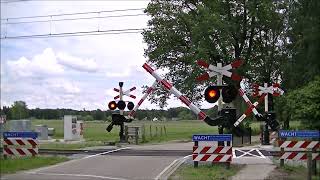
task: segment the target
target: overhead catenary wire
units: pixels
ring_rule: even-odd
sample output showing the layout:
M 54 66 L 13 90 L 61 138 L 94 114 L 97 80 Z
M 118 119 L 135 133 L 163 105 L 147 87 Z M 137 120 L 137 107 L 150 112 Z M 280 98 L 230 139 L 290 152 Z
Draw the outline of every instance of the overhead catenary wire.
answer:
M 44 34 L 37 34 L 22 36 L 15 36 L 1 37 L 2 40 L 9 39 L 19 39 L 36 38 L 47 38 L 58 37 L 77 36 L 82 36 L 99 35 L 118 34 L 126 34 L 135 33 L 139 33 L 144 32 L 142 31 L 146 29 L 144 28 L 137 28 L 135 29 L 126 29 L 108 30 L 102 30 L 90 31 L 74 32 L 62 33 Z
M 82 20 L 99 19 L 113 18 L 124 17 L 129 17 L 142 16 L 147 14 L 130 14 L 128 15 L 120 15 L 104 16 L 87 17 L 79 18 L 70 18 L 58 19 L 46 20 L 30 21 L 14 22 L 8 22 L 0 23 L 4 25 L 15 24 L 20 24 L 35 23 L 39 23 L 52 22 L 65 21 Z
M 29 16 L 14 17 L 2 18 L 1 21 L 17 20 L 22 19 L 28 19 L 39 18 L 43 18 L 47 17 L 47 18 L 63 16 L 80 15 L 90 14 L 94 14 L 116 12 L 136 11 L 140 10 L 144 10 L 146 8 L 133 8 L 131 9 L 125 9 L 111 10 L 97 11 L 85 12 L 69 13 L 53 14 L 49 15 L 45 15 Z

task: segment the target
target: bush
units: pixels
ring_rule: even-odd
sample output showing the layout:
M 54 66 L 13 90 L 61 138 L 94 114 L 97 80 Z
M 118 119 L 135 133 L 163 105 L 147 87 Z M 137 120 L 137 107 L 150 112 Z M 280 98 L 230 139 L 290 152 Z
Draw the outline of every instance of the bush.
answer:
M 87 115 L 83 117 L 83 120 L 86 121 L 93 121 L 94 119 L 91 115 Z

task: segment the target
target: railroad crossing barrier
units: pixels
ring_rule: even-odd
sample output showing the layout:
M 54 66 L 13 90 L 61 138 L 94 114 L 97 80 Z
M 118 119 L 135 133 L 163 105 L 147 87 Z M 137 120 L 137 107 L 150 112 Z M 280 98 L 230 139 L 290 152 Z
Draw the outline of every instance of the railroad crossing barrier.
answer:
M 198 167 L 198 163 L 201 161 L 212 162 L 213 164 L 216 163 L 225 163 L 227 168 L 230 168 L 230 164 L 232 160 L 232 146 L 224 146 L 225 142 L 230 145 L 232 140 L 232 135 L 230 134 L 222 134 L 220 135 L 193 135 L 193 139 L 194 143 L 192 157 L 193 157 L 194 165 L 195 168 Z M 199 145 L 199 142 L 217 142 L 215 141 L 222 142 L 223 142 L 223 146 L 219 146 L 215 144 L 213 145 Z
M 278 134 L 279 136 L 278 144 L 280 148 L 280 166 L 283 167 L 284 165 L 284 160 L 297 160 L 295 161 L 303 160 L 307 160 L 308 176 L 307 180 L 311 179 L 312 175 L 316 175 L 316 161 L 320 159 L 320 151 L 316 150 L 320 148 L 320 144 L 319 140 L 320 136 L 320 131 L 314 130 L 310 131 L 292 131 L 280 130 Z M 296 140 L 287 140 L 287 138 L 302 138 L 305 139 L 300 141 Z M 316 140 L 309 140 L 311 139 L 318 139 Z
M 38 134 L 35 132 L 4 132 L 3 135 L 4 138 L 3 143 L 3 154 L 5 159 L 9 156 L 33 156 L 33 157 L 38 154 L 38 139 L 37 141 Z
M 137 145 L 139 142 L 139 136 L 140 126 L 127 126 L 126 124 L 125 129 L 125 134 L 126 142 L 131 142 L 131 140 Z

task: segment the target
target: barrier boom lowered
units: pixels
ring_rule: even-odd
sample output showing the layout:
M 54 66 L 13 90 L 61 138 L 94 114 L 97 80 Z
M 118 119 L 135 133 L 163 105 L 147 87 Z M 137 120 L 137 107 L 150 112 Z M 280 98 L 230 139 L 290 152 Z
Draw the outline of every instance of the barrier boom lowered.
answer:
M 151 95 L 151 92 L 153 92 L 157 84 L 158 84 L 156 80 L 152 85 L 153 86 L 149 87 L 144 95 L 140 100 L 136 106 L 134 108 L 129 114 L 128 117 L 132 119 L 134 117 L 137 110 L 147 97 L 150 93 Z
M 154 69 L 146 63 L 143 66 L 143 68 L 153 76 L 159 83 L 162 86 L 171 93 L 173 94 L 179 99 L 187 106 L 191 109 L 190 110 L 196 114 L 200 120 L 203 120 L 208 124 L 213 126 L 217 124 L 202 111 L 196 106 L 185 96 L 174 87 L 170 82 L 163 78 L 157 73 L 156 73 Z

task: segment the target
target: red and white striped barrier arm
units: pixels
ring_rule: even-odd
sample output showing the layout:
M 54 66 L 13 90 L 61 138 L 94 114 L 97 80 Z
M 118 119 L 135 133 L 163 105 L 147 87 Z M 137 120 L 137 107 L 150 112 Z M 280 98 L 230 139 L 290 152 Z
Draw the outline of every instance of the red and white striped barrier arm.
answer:
M 129 118 L 133 118 L 134 117 L 137 110 L 147 97 L 150 93 L 151 95 L 151 92 L 153 92 L 157 84 L 158 84 L 156 80 L 152 85 L 153 86 L 149 87 L 144 95 L 140 100 L 136 106 L 134 108 L 129 114 L 128 116 Z
M 320 148 L 320 142 L 318 141 L 287 141 L 279 140 L 278 143 L 280 148 L 300 148 L 315 149 Z
M 253 104 L 251 102 L 247 96 L 242 88 L 240 88 L 239 91 L 240 96 L 243 98 L 249 107 L 243 115 L 239 117 L 237 121 L 234 124 L 235 127 L 239 125 L 243 120 L 253 112 L 256 116 L 257 115 L 259 114 L 257 110 L 256 109 L 256 108 L 259 104 L 260 103 L 265 99 L 263 98 L 267 95 L 265 94 L 264 94 L 260 97 L 258 101 Z
M 193 146 L 193 154 L 232 154 L 232 146 Z
M 4 145 L 22 145 L 20 146 L 29 145 L 36 146 L 38 145 L 38 141 L 34 139 L 30 138 L 29 139 L 27 138 L 28 139 L 20 138 L 7 138 L 9 139 L 4 139 L 3 144 Z
M 307 160 L 307 153 L 301 152 L 287 152 L 283 153 L 280 157 L 280 159 L 284 159 L 299 160 Z M 312 160 L 320 160 L 320 153 L 312 153 Z
M 196 106 L 185 96 L 174 87 L 170 82 L 163 78 L 157 73 L 156 74 L 155 70 L 146 63 L 143 66 L 143 68 L 153 76 L 159 83 L 161 85 L 167 90 L 171 93 L 173 94 L 179 99 L 186 105 L 190 108 L 190 110 L 196 114 L 197 114 L 199 119 L 204 120 L 207 118 L 207 115 Z
M 12 148 L 14 147 L 9 148 L 5 147 L 4 149 L 3 147 L 3 151 L 4 155 L 15 156 L 26 156 L 30 155 L 34 156 L 38 154 L 38 148 Z
M 232 158 L 232 154 L 193 154 L 193 161 L 199 161 L 216 162 L 231 162 Z

